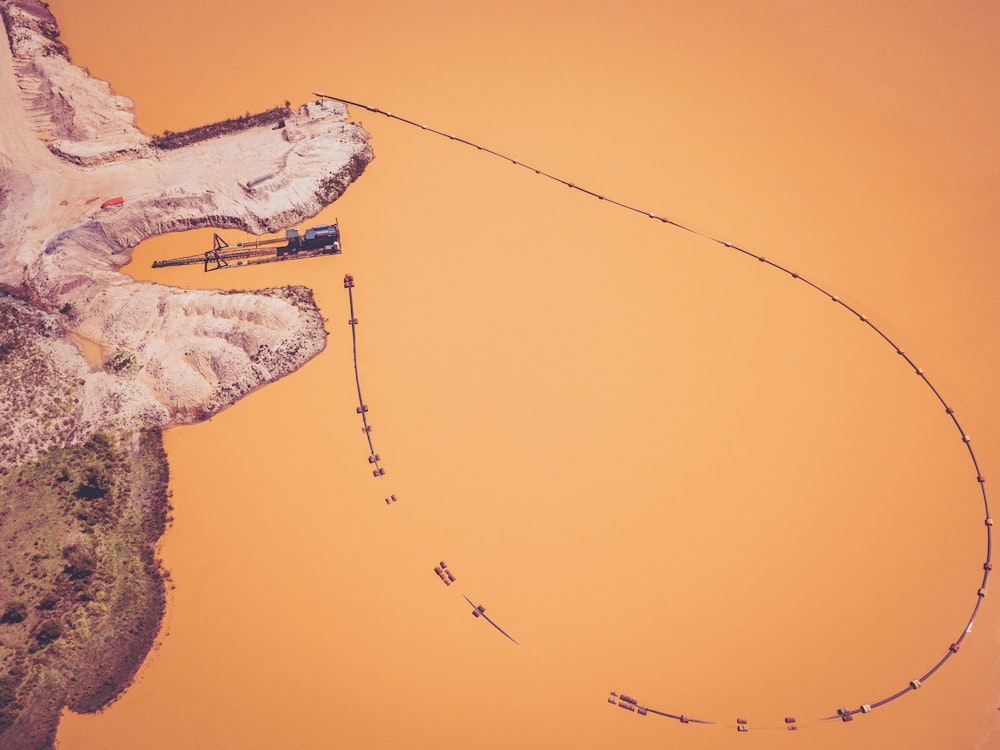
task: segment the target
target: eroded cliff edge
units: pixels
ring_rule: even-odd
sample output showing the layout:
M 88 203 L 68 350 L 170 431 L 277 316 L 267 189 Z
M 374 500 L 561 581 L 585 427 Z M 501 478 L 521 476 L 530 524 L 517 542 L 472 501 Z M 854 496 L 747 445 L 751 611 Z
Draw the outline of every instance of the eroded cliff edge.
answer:
M 165 459 L 159 437 L 163 427 L 204 419 L 258 387 L 292 372 L 324 349 L 326 332 L 310 291 L 301 287 L 234 293 L 179 289 L 133 280 L 120 272 L 137 243 L 159 233 L 197 227 L 236 228 L 257 233 L 276 231 L 313 216 L 336 199 L 373 159 L 366 131 L 347 121 L 346 107 L 320 101 L 282 112 L 283 129 L 267 122 L 218 123 L 166 144 L 137 129 L 131 102 L 71 63 L 48 7 L 37 0 L 0 0 L 6 43 L 0 48 L 0 261 L 0 496 L 0 748 L 50 748 L 61 707 L 95 711 L 115 698 L 131 680 L 154 639 L 163 610 L 163 579 L 153 552 L 168 512 Z M 96 372 L 70 338 L 74 334 L 99 343 L 111 354 Z M 100 201 L 112 195 L 128 196 L 122 205 L 102 211 Z

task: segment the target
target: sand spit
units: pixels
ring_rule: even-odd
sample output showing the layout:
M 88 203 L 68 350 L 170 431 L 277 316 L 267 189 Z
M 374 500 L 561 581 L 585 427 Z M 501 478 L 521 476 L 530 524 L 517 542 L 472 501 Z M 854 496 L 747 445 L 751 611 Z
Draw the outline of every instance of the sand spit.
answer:
M 120 272 L 135 245 L 154 234 L 199 227 L 236 228 L 255 233 L 278 231 L 313 216 L 339 197 L 373 158 L 365 130 L 347 122 L 347 108 L 335 103 L 309 103 L 294 111 L 286 107 L 156 139 L 136 128 L 132 102 L 71 63 L 48 6 L 38 0 L 0 0 L 6 43 L 0 46 L 0 219 L 0 409 L 0 483 L 5 499 L 0 512 L 0 563 L 6 571 L 0 583 L 0 748 L 50 748 L 62 706 L 97 711 L 127 686 L 156 635 L 162 609 L 162 581 L 152 551 L 167 518 L 166 469 L 158 435 L 163 427 L 205 419 L 250 391 L 292 372 L 324 349 L 326 333 L 310 290 L 299 287 L 235 293 L 182 289 L 135 281 Z M 70 335 L 96 342 L 106 355 L 102 369 L 91 368 Z M 103 200 L 123 195 L 122 204 L 101 209 Z

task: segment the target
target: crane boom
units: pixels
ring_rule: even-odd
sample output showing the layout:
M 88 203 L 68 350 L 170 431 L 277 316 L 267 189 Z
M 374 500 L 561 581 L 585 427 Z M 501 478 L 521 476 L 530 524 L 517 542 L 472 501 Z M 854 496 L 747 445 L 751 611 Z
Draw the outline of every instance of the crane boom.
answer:
M 152 264 L 153 268 L 203 264 L 205 272 L 222 268 L 251 265 L 341 253 L 339 222 L 332 225 L 319 225 L 309 229 L 301 236 L 298 229 L 286 230 L 285 237 L 262 239 L 230 245 L 218 233 L 214 234 L 213 248 L 205 253 L 163 260 L 155 260 Z

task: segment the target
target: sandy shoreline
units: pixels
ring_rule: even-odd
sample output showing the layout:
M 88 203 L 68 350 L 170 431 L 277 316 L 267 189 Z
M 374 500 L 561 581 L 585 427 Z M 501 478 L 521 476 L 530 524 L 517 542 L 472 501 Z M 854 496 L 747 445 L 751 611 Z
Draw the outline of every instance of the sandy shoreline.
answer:
M 1 561 L 9 573 L 0 586 L 0 748 L 51 748 L 60 710 L 97 711 L 115 699 L 132 680 L 159 631 L 164 605 L 163 575 L 154 551 L 168 518 L 167 467 L 160 434 L 164 427 L 206 419 L 249 393 L 301 367 L 325 348 L 326 330 L 309 288 L 291 287 L 236 293 L 179 289 L 130 279 L 120 272 L 136 244 L 155 234 L 195 227 L 238 228 L 259 233 L 297 224 L 337 199 L 373 158 L 364 129 L 346 123 L 346 108 L 317 103 L 280 111 L 284 128 L 273 128 L 271 115 L 227 121 L 186 134 L 167 149 L 136 127 L 131 102 L 71 64 L 47 5 L 33 0 L 0 1 L 8 44 L 0 45 L 0 97 L 12 104 L 0 112 L 0 309 L 6 324 L 0 335 L 0 483 L 8 500 L 0 511 Z M 100 203 L 112 194 L 124 196 L 122 203 L 103 210 Z

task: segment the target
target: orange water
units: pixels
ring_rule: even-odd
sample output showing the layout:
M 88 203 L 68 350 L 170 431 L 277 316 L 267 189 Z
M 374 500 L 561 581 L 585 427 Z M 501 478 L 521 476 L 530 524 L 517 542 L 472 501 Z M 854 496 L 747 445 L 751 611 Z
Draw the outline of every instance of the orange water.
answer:
M 635 747 L 992 748 L 999 744 L 997 614 L 989 599 L 960 653 L 921 690 L 853 722 L 763 732 L 793 713 L 802 723 L 887 696 L 930 669 L 960 634 L 975 600 L 985 552 L 982 505 L 966 449 L 934 397 L 893 350 L 839 306 L 760 263 L 370 113 L 353 111 L 373 135 L 376 160 L 343 199 L 314 221 L 341 220 L 344 256 L 210 274 L 192 268 L 151 271 L 151 259 L 199 252 L 211 240 L 211 230 L 155 239 L 138 249 L 132 275 L 185 286 L 312 285 L 330 330 L 327 350 L 301 370 L 205 423 L 168 432 L 175 520 L 160 548 L 173 582 L 163 636 L 130 691 L 101 716 L 65 716 L 59 748 Z M 998 97 L 993 82 L 995 17 L 930 3 L 831 10 L 794 3 L 714 4 L 508 3 L 298 3 L 294 14 L 265 3 L 76 4 L 53 1 L 74 59 L 136 100 L 140 124 L 149 131 L 176 130 L 325 91 L 365 101 L 509 153 L 586 186 L 729 239 L 807 275 L 867 314 L 905 347 L 954 406 L 986 472 L 1000 460 L 995 363 Z M 354 391 L 345 273 L 355 275 L 361 379 L 386 477 L 371 477 Z M 625 691 L 653 708 L 731 723 L 744 714 L 751 733 L 632 715 L 605 703 L 608 690 Z M 516 646 L 469 613 L 464 592 L 521 643 Z M 446 589 L 431 570 L 443 558 L 459 580 Z

